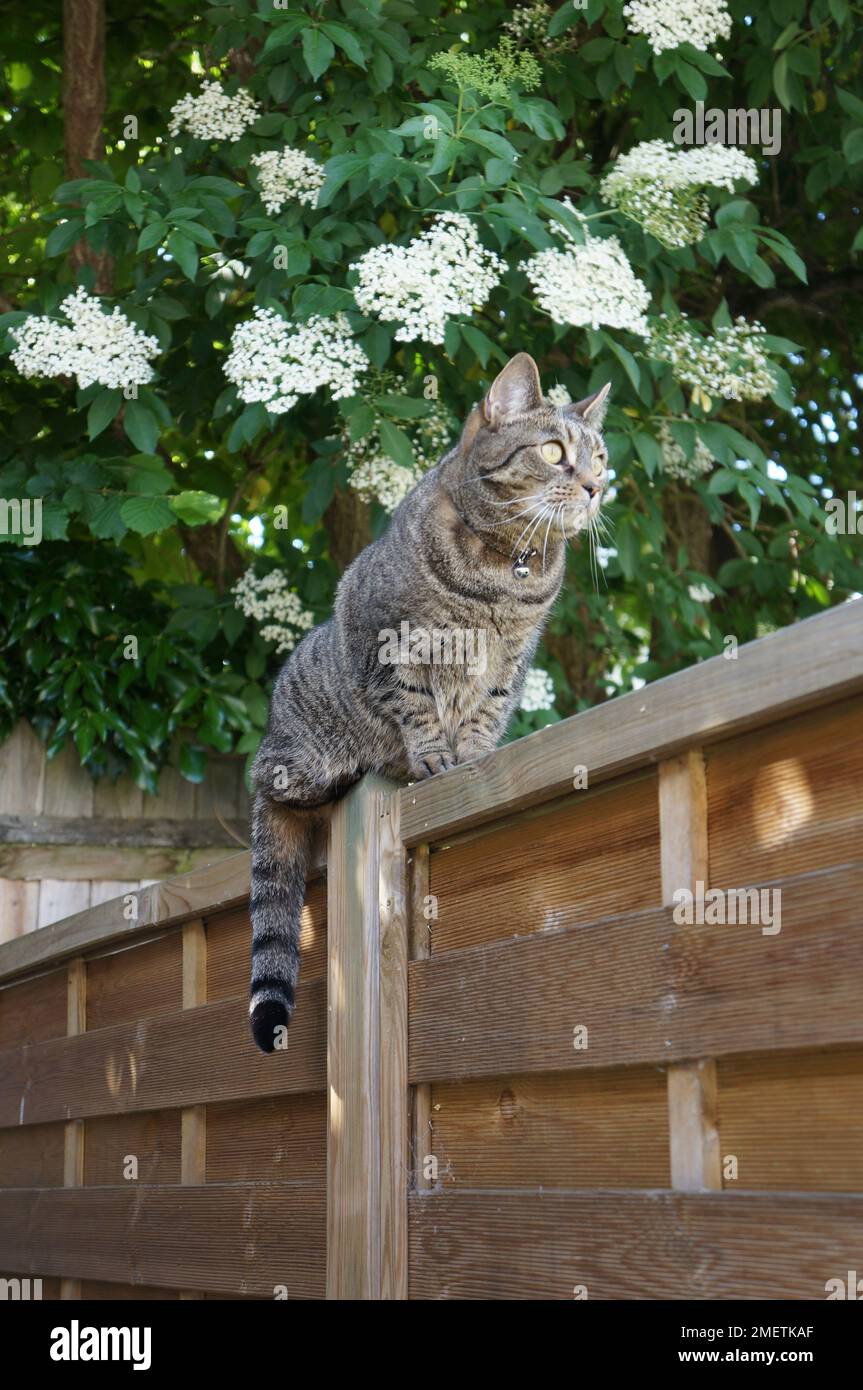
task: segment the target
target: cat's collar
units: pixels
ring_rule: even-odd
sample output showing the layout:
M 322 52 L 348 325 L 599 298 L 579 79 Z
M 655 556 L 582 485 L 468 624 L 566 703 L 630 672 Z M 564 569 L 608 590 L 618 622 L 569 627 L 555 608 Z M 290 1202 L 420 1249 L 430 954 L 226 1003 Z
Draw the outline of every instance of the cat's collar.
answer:
M 486 547 L 510 561 L 512 573 L 518 579 L 522 580 L 530 577 L 530 560 L 540 553 L 536 547 L 530 547 L 522 550 L 513 558 L 511 552 L 507 553 L 494 545 L 478 532 L 466 519 L 453 501 L 453 506 L 459 518 L 468 530 Z

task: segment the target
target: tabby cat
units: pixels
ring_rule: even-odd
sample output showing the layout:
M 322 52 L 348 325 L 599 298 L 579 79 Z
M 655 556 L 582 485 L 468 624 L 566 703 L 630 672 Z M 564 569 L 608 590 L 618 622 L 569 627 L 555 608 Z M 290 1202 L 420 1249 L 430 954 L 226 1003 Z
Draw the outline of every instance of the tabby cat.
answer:
M 369 771 L 417 781 L 475 758 L 496 747 L 520 696 L 543 626 L 563 581 L 566 539 L 585 528 L 598 511 L 607 482 L 607 454 L 601 434 L 608 385 L 577 404 L 557 407 L 544 398 L 533 358 L 519 352 L 501 371 L 484 399 L 470 414 L 458 444 L 421 480 L 395 511 L 388 533 L 362 551 L 339 583 L 332 617 L 305 637 L 283 665 L 274 688 L 268 730 L 254 762 L 251 912 L 253 930 L 250 1015 L 253 1038 L 265 1053 L 280 1045 L 294 1005 L 299 959 L 299 927 L 312 835 L 332 802 Z M 409 635 L 393 660 L 393 634 Z

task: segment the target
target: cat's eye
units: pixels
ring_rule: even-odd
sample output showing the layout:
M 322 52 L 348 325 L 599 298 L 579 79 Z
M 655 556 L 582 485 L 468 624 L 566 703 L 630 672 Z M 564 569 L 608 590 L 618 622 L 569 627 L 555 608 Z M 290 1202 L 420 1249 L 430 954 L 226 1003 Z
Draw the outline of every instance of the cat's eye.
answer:
M 541 446 L 541 453 L 544 460 L 550 464 L 556 464 L 560 462 L 563 457 L 564 451 L 562 445 L 555 441 L 548 441 Z
M 604 457 L 598 453 L 593 455 L 592 462 L 592 469 L 594 474 L 598 476 L 602 473 L 604 466 Z

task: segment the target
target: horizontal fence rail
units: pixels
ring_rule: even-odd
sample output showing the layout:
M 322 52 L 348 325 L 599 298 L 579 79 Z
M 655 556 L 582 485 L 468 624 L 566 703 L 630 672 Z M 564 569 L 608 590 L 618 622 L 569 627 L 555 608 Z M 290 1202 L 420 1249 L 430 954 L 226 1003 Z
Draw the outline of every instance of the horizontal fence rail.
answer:
M 335 806 L 311 866 L 301 932 L 301 980 L 287 1050 L 263 1057 L 250 1042 L 247 1012 L 249 857 L 246 852 L 120 897 L 0 945 L 0 1275 L 42 1278 L 51 1296 L 223 1298 L 818 1298 L 860 1260 L 863 1211 L 863 603 L 853 602 L 551 727 L 440 777 L 403 789 L 369 776 Z M 722 917 L 731 903 L 764 906 L 757 920 Z

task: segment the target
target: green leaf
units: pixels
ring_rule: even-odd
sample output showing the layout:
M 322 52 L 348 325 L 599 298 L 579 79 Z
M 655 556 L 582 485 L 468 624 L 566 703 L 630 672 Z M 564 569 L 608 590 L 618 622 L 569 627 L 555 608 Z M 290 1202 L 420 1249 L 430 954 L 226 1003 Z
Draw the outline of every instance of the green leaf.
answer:
M 226 501 L 211 493 L 190 490 L 181 492 L 169 499 L 170 505 L 175 514 L 186 524 L 194 526 L 219 520 L 224 512 Z
M 139 253 L 148 250 L 161 243 L 168 233 L 169 229 L 167 222 L 158 220 L 144 227 L 140 233 L 137 242 L 137 249 Z
M 366 67 L 365 55 L 357 38 L 350 30 L 340 23 L 325 21 L 321 27 L 323 32 L 357 65 L 362 68 Z
M 172 256 L 188 279 L 194 281 L 196 277 L 198 266 L 198 252 L 194 242 L 181 232 L 175 231 L 170 234 L 167 243 L 167 251 Z
M 337 192 L 355 174 L 366 167 L 367 162 L 366 158 L 353 154 L 343 154 L 330 159 L 325 165 L 325 181 L 318 193 L 317 207 L 322 208 L 328 206 Z
M 307 24 L 302 33 L 302 48 L 304 60 L 311 76 L 315 80 L 321 77 L 332 61 L 335 55 L 335 50 L 333 44 L 320 28 L 313 27 Z
M 98 436 L 116 416 L 122 400 L 122 391 L 118 388 L 104 389 L 96 396 L 89 407 L 87 421 L 88 437 L 91 441 Z
M 148 497 L 132 497 L 123 503 L 120 512 L 120 516 L 129 529 L 141 535 L 147 535 L 164 530 L 175 524 L 175 516 L 168 501 L 162 495 Z
M 45 254 L 50 257 L 61 254 L 69 249 L 80 240 L 83 232 L 83 219 L 78 216 L 55 226 L 47 237 L 45 245 Z
M 426 416 L 429 412 L 429 404 L 426 400 L 393 393 L 377 399 L 376 403 L 384 413 L 403 419 L 416 419 Z
M 124 416 L 124 428 L 128 437 L 142 453 L 151 454 L 155 449 L 160 434 L 159 421 L 146 405 L 138 399 L 127 400 Z
M 388 456 L 398 464 L 406 468 L 412 468 L 414 464 L 414 457 L 409 437 L 402 429 L 394 425 L 389 420 L 381 419 L 379 429 L 380 439 L 382 447 Z
M 863 127 L 858 127 L 847 134 L 843 139 L 843 151 L 849 164 L 854 164 L 863 159 Z

